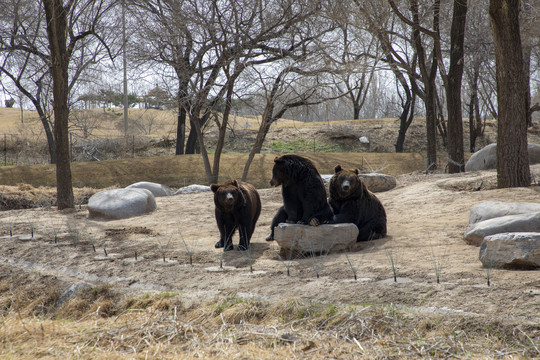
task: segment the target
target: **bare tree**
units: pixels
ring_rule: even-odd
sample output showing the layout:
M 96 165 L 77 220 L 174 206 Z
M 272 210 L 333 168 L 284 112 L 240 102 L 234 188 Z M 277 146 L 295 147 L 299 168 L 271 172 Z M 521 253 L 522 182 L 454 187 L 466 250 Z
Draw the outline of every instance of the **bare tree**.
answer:
M 435 169 L 437 165 L 437 148 L 436 137 L 437 115 L 437 99 L 436 80 L 439 62 L 440 60 L 436 42 L 438 37 L 440 22 L 440 0 L 435 0 L 431 7 L 432 15 L 431 19 L 432 23 L 432 28 L 431 30 L 423 26 L 421 22 L 420 11 L 418 0 L 409 0 L 409 9 L 412 19 L 405 16 L 394 2 L 393 0 L 388 0 L 391 7 L 394 12 L 401 20 L 412 28 L 413 43 L 418 57 L 418 66 L 420 70 L 422 83 L 424 84 L 424 101 L 426 112 L 427 163 L 427 169 Z M 422 36 L 427 34 L 431 41 L 433 48 L 430 57 L 426 53 L 426 47 Z
M 69 114 L 68 101 L 68 83 L 67 85 L 69 59 L 66 45 L 67 15 L 70 7 L 64 8 L 63 0 L 43 0 L 46 15 L 47 27 L 51 60 L 51 72 L 53 80 L 53 84 L 55 131 L 57 161 L 56 166 L 57 194 L 57 205 L 59 210 L 66 208 L 70 208 L 74 206 L 74 199 L 73 194 L 69 152 L 68 119 Z
M 315 105 L 332 99 L 326 94 L 324 94 L 324 87 L 334 84 L 332 81 L 324 83 L 324 74 L 329 70 L 323 68 L 307 69 L 302 67 L 302 63 L 297 63 L 282 69 L 276 77 L 271 76 L 271 81 L 267 84 L 260 73 L 265 102 L 266 103 L 262 113 L 261 120 L 255 141 L 251 149 L 243 171 L 242 181 L 246 181 L 250 166 L 256 154 L 260 153 L 263 144 L 270 129 L 271 125 L 284 116 L 285 113 L 291 109 L 299 107 Z M 337 97 L 343 96 L 343 94 L 338 94 Z
M 318 11 L 318 5 L 306 0 L 280 1 L 216 1 L 203 2 L 196 0 L 166 0 L 160 1 L 137 2 L 143 16 L 152 15 L 151 28 L 144 28 L 145 32 L 152 40 L 150 44 L 156 46 L 155 51 L 146 52 L 146 59 L 169 66 L 175 71 L 179 88 L 178 93 L 179 116 L 177 136 L 180 143 L 186 116 L 190 120 L 191 130 L 186 142 L 185 153 L 194 152 L 196 142 L 204 160 L 206 174 L 209 182 L 217 181 L 219 170 L 219 159 L 226 129 L 236 82 L 245 69 L 252 66 L 267 64 L 277 59 L 282 59 L 297 51 L 309 36 L 301 32 L 311 30 L 303 28 L 304 21 Z M 210 163 L 203 135 L 203 128 L 210 118 L 218 123 L 219 134 L 217 148 L 214 154 L 213 168 Z M 217 106 L 224 102 L 225 106 L 222 118 L 217 115 Z
M 529 186 L 530 180 L 527 139 L 527 106 L 524 76 L 523 55 L 520 32 L 519 19 L 520 0 L 490 0 L 489 7 L 489 12 L 495 47 L 496 72 L 497 76 L 498 122 L 497 151 L 497 182 L 499 188 Z
M 70 160 L 68 126 L 69 108 L 68 104 L 70 90 L 75 85 L 75 81 L 90 63 L 83 57 L 76 58 L 72 56 L 78 46 L 89 46 L 85 41 L 89 36 L 95 36 L 99 41 L 101 45 L 106 46 L 96 31 L 101 17 L 114 6 L 114 2 L 96 1 L 81 2 L 73 1 L 64 4 L 63 0 L 43 0 L 46 18 L 46 26 L 50 56 L 50 72 L 52 77 L 53 85 L 54 131 L 56 145 L 56 155 L 57 203 L 58 209 L 70 208 L 74 206 Z M 69 69 L 70 63 L 78 63 L 75 72 L 70 83 Z M 91 16 L 85 17 L 81 15 L 85 13 Z
M 37 111 L 44 129 L 48 144 L 51 163 L 57 163 L 56 138 L 53 133 L 54 125 L 51 120 L 52 88 L 52 57 L 47 39 L 47 24 L 42 0 L 25 1 L 19 0 L 10 1 L 0 0 L 0 6 L 4 11 L 0 13 L 0 74 L 11 81 L 12 85 L 29 99 Z M 115 0 L 87 1 L 76 0 L 67 3 L 59 2 L 55 5 L 66 8 L 66 56 L 69 61 L 69 69 L 66 80 L 68 93 L 68 104 L 72 103 L 70 97 L 78 81 L 95 66 L 105 56 L 114 57 L 107 45 L 113 42 L 113 30 L 115 26 L 115 19 L 104 15 L 115 5 Z
M 464 44 L 465 26 L 467 11 L 467 0 L 454 0 L 453 8 L 452 23 L 450 33 L 450 61 L 449 70 L 447 76 L 442 76 L 445 81 L 448 117 L 448 173 L 464 172 L 464 157 L 463 134 L 461 91 L 464 64 Z
M 43 126 L 49 148 L 50 162 L 56 164 L 56 150 L 52 124 L 50 120 L 50 100 L 49 52 L 47 47 L 45 29 L 45 17 L 43 9 L 37 1 L 19 1 L 9 2 L 5 0 L 0 0 L 0 6 L 3 10 L 0 14 L 0 75 L 4 75 L 3 87 L 8 86 L 8 78 L 18 91 L 29 99 L 35 108 Z

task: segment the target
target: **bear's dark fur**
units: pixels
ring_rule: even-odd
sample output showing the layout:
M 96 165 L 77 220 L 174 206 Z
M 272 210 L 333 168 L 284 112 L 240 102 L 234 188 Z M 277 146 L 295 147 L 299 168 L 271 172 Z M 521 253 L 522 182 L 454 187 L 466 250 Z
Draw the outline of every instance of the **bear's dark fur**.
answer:
M 338 164 L 335 168 L 335 173 L 330 181 L 329 190 L 330 195 L 329 202 L 334 214 L 332 223 L 355 223 L 360 231 L 356 241 L 365 241 L 384 237 L 387 233 L 387 222 L 385 209 L 377 197 L 372 193 L 368 189 L 358 176 L 358 169 L 351 170 L 343 169 Z
M 314 226 L 330 221 L 332 218 L 332 212 L 328 204 L 326 190 L 322 179 L 314 164 L 309 159 L 294 155 L 285 155 L 275 158 L 272 177 L 270 184 L 275 187 L 281 185 L 282 189 L 283 205 L 278 211 L 274 217 L 271 224 L 271 233 L 266 240 L 270 241 L 274 239 L 274 228 L 280 223 L 289 223 L 308 224 Z
M 215 211 L 215 217 L 220 233 L 220 239 L 215 245 L 216 248 L 222 248 L 226 251 L 233 250 L 232 237 L 237 228 L 239 231 L 239 241 L 238 250 L 248 250 L 251 238 L 261 211 L 261 204 L 260 197 L 256 189 L 250 184 L 236 180 L 232 180 L 219 185 L 213 183 L 210 187 L 214 193 Z

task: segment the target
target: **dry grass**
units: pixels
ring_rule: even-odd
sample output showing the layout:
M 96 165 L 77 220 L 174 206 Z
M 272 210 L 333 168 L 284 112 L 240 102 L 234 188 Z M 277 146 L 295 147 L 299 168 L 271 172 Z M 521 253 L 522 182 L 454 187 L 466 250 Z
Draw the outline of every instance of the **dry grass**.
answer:
M 0 186 L 0 210 L 17 209 L 29 209 L 39 207 L 50 207 L 56 205 L 56 188 L 43 186 L 35 187 L 26 183 L 20 183 L 16 186 Z M 87 187 L 82 187 L 80 188 L 74 188 L 74 194 L 75 204 L 78 205 L 86 204 L 91 196 L 99 190 Z
M 29 358 L 80 358 L 137 359 L 150 358 L 221 359 L 225 358 L 266 359 L 284 358 L 291 359 L 314 359 L 465 358 L 497 358 L 528 359 L 539 355 L 538 346 L 531 342 L 526 329 L 506 327 L 500 324 L 473 320 L 455 316 L 429 318 L 391 305 L 346 305 L 318 303 L 297 299 L 282 300 L 274 303 L 257 299 L 231 297 L 218 299 L 187 309 L 182 306 L 182 294 L 147 294 L 138 298 L 118 298 L 107 289 L 86 291 L 54 313 L 45 316 L 39 311 L 20 312 L 15 308 L 2 312 L 0 335 L 2 349 L 0 358 L 18 359 Z M 113 306 L 115 311 L 106 311 Z
M 139 181 L 149 181 L 167 185 L 176 188 L 192 184 L 208 184 L 206 178 L 202 159 L 200 155 L 185 155 L 101 161 L 97 162 L 77 162 L 72 164 L 73 186 L 78 187 L 105 188 L 112 186 L 126 186 Z M 423 169 L 425 161 L 421 155 L 408 153 L 395 154 L 357 153 L 304 153 L 303 155 L 313 160 L 319 170 L 323 174 L 333 174 L 335 165 L 340 164 L 344 167 L 351 168 L 358 168 L 365 172 L 377 171 L 392 175 L 397 175 Z M 23 183 L 36 187 L 45 186 L 56 186 L 55 165 L 28 165 L 26 166 L 6 166 L 0 167 L 0 184 L 13 186 Z M 247 180 L 259 188 L 268 188 L 275 154 L 258 154 L 251 165 Z M 235 178 L 240 178 L 247 158 L 247 154 L 222 154 L 220 168 L 220 182 Z

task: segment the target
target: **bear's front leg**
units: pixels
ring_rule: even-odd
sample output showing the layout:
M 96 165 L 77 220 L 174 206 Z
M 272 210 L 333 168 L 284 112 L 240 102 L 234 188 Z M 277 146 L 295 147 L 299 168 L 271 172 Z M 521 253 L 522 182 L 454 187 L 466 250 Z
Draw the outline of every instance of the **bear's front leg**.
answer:
M 215 244 L 215 248 L 224 248 L 224 251 L 228 251 L 233 250 L 232 237 L 236 229 L 234 226 L 231 230 L 231 231 L 227 232 L 227 229 L 225 225 L 221 226 L 220 227 L 220 240 Z
M 215 244 L 215 248 L 225 248 L 224 251 L 228 251 L 233 250 L 232 240 L 230 237 L 226 243 L 227 244 L 225 247 L 225 243 L 222 238 L 217 242 Z

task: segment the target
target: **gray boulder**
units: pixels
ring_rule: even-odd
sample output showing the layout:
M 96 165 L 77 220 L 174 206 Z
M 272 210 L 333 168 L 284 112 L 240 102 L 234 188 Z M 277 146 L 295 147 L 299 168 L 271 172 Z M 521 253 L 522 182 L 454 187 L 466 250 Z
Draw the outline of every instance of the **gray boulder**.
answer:
M 471 224 L 490 219 L 503 216 L 510 215 L 524 214 L 534 212 L 540 212 L 540 203 L 521 202 L 509 203 L 511 202 L 491 201 L 487 201 L 476 205 L 471 208 L 469 219 L 469 223 Z
M 156 209 L 156 204 L 154 196 L 150 191 L 146 189 L 134 188 L 126 189 L 120 189 L 104 190 L 93 195 L 88 202 L 89 218 L 122 219 L 141 215 L 152 212 Z
M 390 190 L 396 187 L 396 178 L 393 176 L 384 174 L 372 173 L 366 174 L 358 174 L 359 178 L 361 179 L 371 192 L 381 192 Z
M 189 185 L 181 188 L 177 190 L 174 194 L 175 195 L 182 194 L 197 193 L 210 191 L 210 187 L 206 185 L 202 185 L 192 184 L 194 185 Z
M 490 144 L 476 152 L 470 157 L 465 166 L 465 171 L 475 171 L 482 170 L 495 169 L 496 167 L 497 151 L 496 144 Z M 540 163 L 540 145 L 536 144 L 528 144 L 529 164 L 535 164 Z
M 479 255 L 479 259 L 482 263 L 484 267 L 501 268 L 540 268 L 540 233 L 518 232 L 520 233 L 505 233 L 493 235 L 485 237 L 481 245 Z
M 325 224 L 317 226 L 313 226 L 297 224 L 291 224 L 281 223 L 275 229 L 274 238 L 283 250 L 306 254 L 319 253 L 325 254 L 329 252 L 341 251 L 352 247 L 355 243 L 359 232 L 357 226 L 351 223 L 335 224 Z
M 513 232 L 540 232 L 540 211 L 532 213 L 509 215 L 493 218 L 468 225 L 469 227 L 464 235 L 464 240 L 469 244 L 477 246 L 480 246 L 485 236 L 497 234 Z
M 397 182 L 395 177 L 390 175 L 375 173 L 370 173 L 366 174 L 360 174 L 357 176 L 361 179 L 371 192 L 381 192 L 390 190 L 396 187 Z M 326 175 L 321 175 L 327 187 L 333 175 L 324 174 Z
M 138 182 L 125 187 L 129 189 L 132 188 L 137 188 L 146 189 L 150 191 L 154 196 L 155 197 L 169 196 L 174 194 L 172 193 L 174 193 L 172 189 L 165 185 L 160 184 L 151 182 Z

